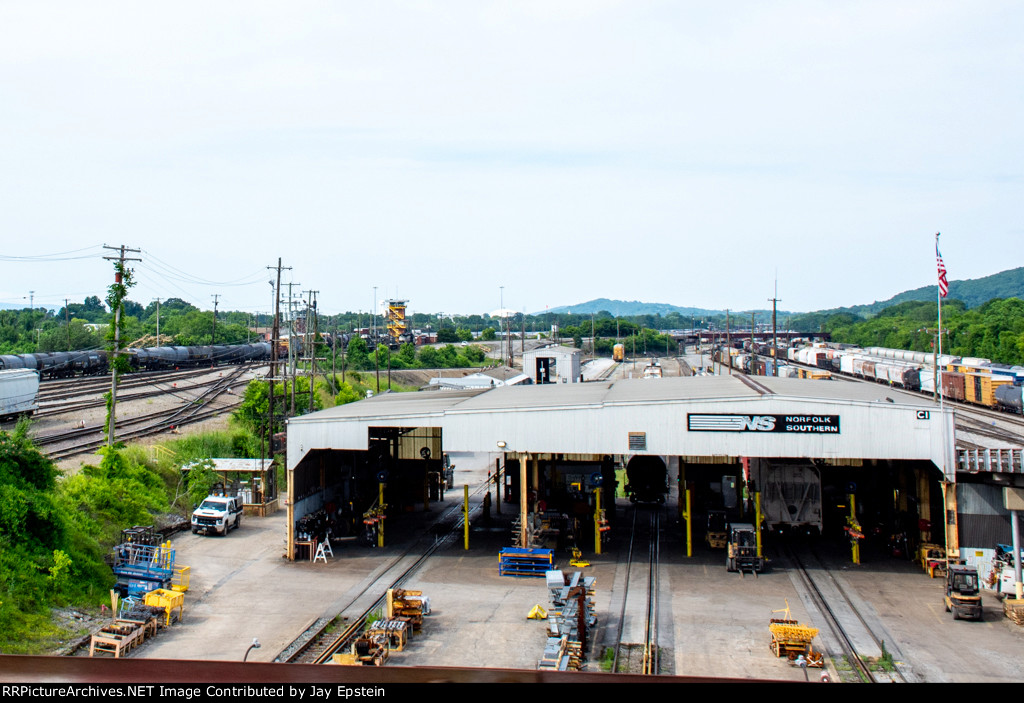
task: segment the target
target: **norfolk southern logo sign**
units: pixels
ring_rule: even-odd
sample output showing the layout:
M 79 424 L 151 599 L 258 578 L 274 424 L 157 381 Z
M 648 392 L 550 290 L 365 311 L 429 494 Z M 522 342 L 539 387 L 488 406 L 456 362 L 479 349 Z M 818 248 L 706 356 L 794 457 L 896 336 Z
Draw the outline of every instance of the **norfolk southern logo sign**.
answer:
M 840 416 L 836 415 L 747 415 L 725 414 L 687 414 L 688 431 L 737 432 L 825 433 L 840 434 Z

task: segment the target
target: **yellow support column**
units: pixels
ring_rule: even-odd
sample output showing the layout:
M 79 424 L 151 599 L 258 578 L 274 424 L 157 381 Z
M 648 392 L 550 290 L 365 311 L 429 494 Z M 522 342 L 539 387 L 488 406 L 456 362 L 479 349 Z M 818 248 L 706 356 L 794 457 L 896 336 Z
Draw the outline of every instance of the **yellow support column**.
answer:
M 517 454 L 519 459 L 520 475 L 520 484 L 519 488 L 520 496 L 520 547 L 525 548 L 529 548 L 528 512 L 527 497 L 528 492 L 527 487 L 527 463 L 529 456 L 528 454 Z
M 381 482 L 379 485 L 379 499 L 378 503 L 380 507 L 380 515 L 378 521 L 378 542 L 377 546 L 380 548 L 384 548 L 384 519 L 385 515 L 384 496 L 385 483 Z
M 850 513 L 847 519 L 850 530 L 852 558 L 853 564 L 860 564 L 860 550 L 859 552 L 860 537 L 862 534 L 861 527 L 857 521 L 855 505 L 855 494 L 849 494 Z
M 935 526 L 931 523 L 930 498 L 930 484 L 926 471 L 915 470 L 917 487 L 919 518 L 926 521 L 933 527 L 926 533 L 922 530 L 919 536 L 920 541 L 925 542 L 932 542 Z
M 601 488 L 600 486 L 595 489 L 595 513 L 594 515 L 595 531 L 594 535 L 595 539 L 595 555 L 601 555 L 601 530 L 600 532 L 601 522 L 600 518 L 601 514 Z
M 762 515 L 761 510 L 761 494 L 759 491 L 754 493 L 755 503 L 755 524 L 756 546 L 756 553 L 758 557 L 763 557 L 762 533 L 761 526 Z
M 692 557 L 692 515 L 692 492 L 690 488 L 685 488 L 685 510 L 686 532 L 687 554 L 688 557 Z M 685 483 L 682 484 L 685 487 Z
M 469 532 L 470 528 L 469 511 L 469 487 L 467 483 L 464 487 L 464 503 L 463 507 L 464 519 L 464 549 L 469 550 Z
M 541 491 L 539 475 L 540 471 L 539 466 L 539 455 L 532 460 L 532 468 L 531 472 L 532 476 L 532 486 L 534 493 L 534 502 L 531 508 L 534 513 L 537 514 L 540 500 L 541 498 Z
M 942 481 L 943 500 L 945 509 L 944 523 L 945 545 L 947 558 L 959 558 L 958 515 L 956 492 L 956 483 Z

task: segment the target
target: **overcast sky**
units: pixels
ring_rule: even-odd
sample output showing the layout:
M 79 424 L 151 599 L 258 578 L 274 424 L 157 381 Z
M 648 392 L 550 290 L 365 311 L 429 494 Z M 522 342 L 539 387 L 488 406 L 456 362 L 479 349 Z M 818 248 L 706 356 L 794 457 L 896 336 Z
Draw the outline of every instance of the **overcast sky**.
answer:
M 407 297 L 411 311 L 481 313 L 504 307 L 532 312 L 602 297 L 738 310 L 767 307 L 777 270 L 781 309 L 808 310 L 870 302 L 935 281 L 934 233 L 942 231 L 941 248 L 951 279 L 976 278 L 1023 265 L 1024 3 L 994 1 L 653 2 L 588 0 L 389 2 L 75 2 L 0 3 L 0 229 L 0 302 L 54 306 L 104 292 L 113 275 L 102 244 L 139 248 L 134 301 L 180 296 L 201 307 L 266 311 L 271 303 L 269 264 L 291 266 L 282 279 L 317 291 L 323 311 L 367 310 L 375 297 Z

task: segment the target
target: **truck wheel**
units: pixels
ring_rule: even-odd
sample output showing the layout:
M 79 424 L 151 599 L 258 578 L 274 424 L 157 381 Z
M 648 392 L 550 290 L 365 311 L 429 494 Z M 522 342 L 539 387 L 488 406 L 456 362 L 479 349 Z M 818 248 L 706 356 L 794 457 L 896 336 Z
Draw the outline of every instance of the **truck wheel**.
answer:
M 234 527 L 237 530 L 240 526 L 240 516 L 237 516 L 235 520 Z

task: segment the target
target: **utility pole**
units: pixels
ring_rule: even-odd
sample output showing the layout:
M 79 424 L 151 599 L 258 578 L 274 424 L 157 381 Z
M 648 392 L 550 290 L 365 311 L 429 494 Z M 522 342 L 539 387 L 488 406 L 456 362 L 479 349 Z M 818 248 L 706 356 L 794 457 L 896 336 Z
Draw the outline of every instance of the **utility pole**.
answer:
M 67 334 L 67 351 L 71 351 L 71 337 L 70 328 L 69 307 L 69 303 L 67 297 L 65 300 L 65 314 Z
M 773 303 L 772 314 L 773 346 L 772 352 L 773 362 L 773 376 L 778 376 L 778 356 L 777 333 L 777 303 L 779 300 L 777 297 L 777 281 L 776 279 L 775 288 L 775 297 L 769 300 Z
M 274 288 L 274 296 L 271 347 L 271 358 L 270 375 L 268 380 L 269 388 L 268 409 L 269 413 L 268 436 L 268 455 L 272 455 L 272 439 L 274 432 L 274 383 L 277 371 L 279 353 L 280 333 L 279 321 L 280 303 L 280 283 L 282 267 L 280 257 L 276 266 L 267 266 L 268 270 L 276 268 L 276 284 Z M 286 268 L 291 271 L 291 266 Z
M 290 408 L 289 415 L 295 415 L 295 384 L 297 355 L 295 350 L 294 337 L 294 297 L 292 289 L 295 285 L 300 287 L 301 283 L 291 282 L 288 285 L 289 289 L 288 294 L 288 326 L 289 332 L 288 355 L 288 375 L 291 381 L 290 400 Z
M 156 298 L 156 312 L 157 316 L 156 323 L 156 333 L 157 341 L 156 346 L 160 348 L 160 302 L 161 302 L 160 298 Z
M 112 447 L 115 442 L 116 414 L 116 398 L 118 378 L 117 360 L 120 352 L 120 324 L 123 301 L 119 301 L 114 312 L 115 317 L 114 328 L 114 346 L 111 366 L 111 391 L 110 410 L 107 440 L 107 446 Z M 115 257 L 102 257 L 106 260 L 115 260 L 119 262 L 115 275 L 115 284 L 121 284 L 123 280 L 122 272 L 126 261 L 142 261 L 137 258 L 127 258 L 125 253 L 140 253 L 140 249 L 131 249 L 123 245 L 119 247 L 110 247 L 103 244 L 104 249 L 119 250 L 119 255 Z
M 305 338 L 309 340 L 307 347 L 309 350 L 309 355 L 308 359 L 310 364 L 309 375 L 309 393 L 308 412 L 314 412 L 313 388 L 316 372 L 316 343 L 318 336 L 318 321 L 316 295 L 319 291 L 308 290 L 309 298 L 307 305 L 307 309 L 305 329 Z M 312 331 L 310 328 L 310 317 L 312 314 L 313 326 Z
M 726 329 L 727 345 L 726 350 L 727 363 L 729 371 L 729 375 L 732 375 L 731 346 L 731 336 L 730 327 L 729 308 L 726 311 Z
M 753 362 L 756 361 L 757 354 L 756 353 L 756 347 L 754 341 L 755 319 L 755 313 L 753 310 L 751 313 L 751 334 L 750 338 L 752 359 L 751 370 L 753 373 L 754 369 Z
M 337 352 L 338 320 L 337 315 L 334 320 L 334 332 L 332 336 L 332 388 L 333 392 L 337 393 L 336 384 L 336 374 Z
M 217 311 L 219 296 L 219 294 L 215 294 L 211 296 L 214 300 L 213 321 L 212 331 L 211 338 L 211 345 L 216 345 L 215 336 L 217 316 Z

